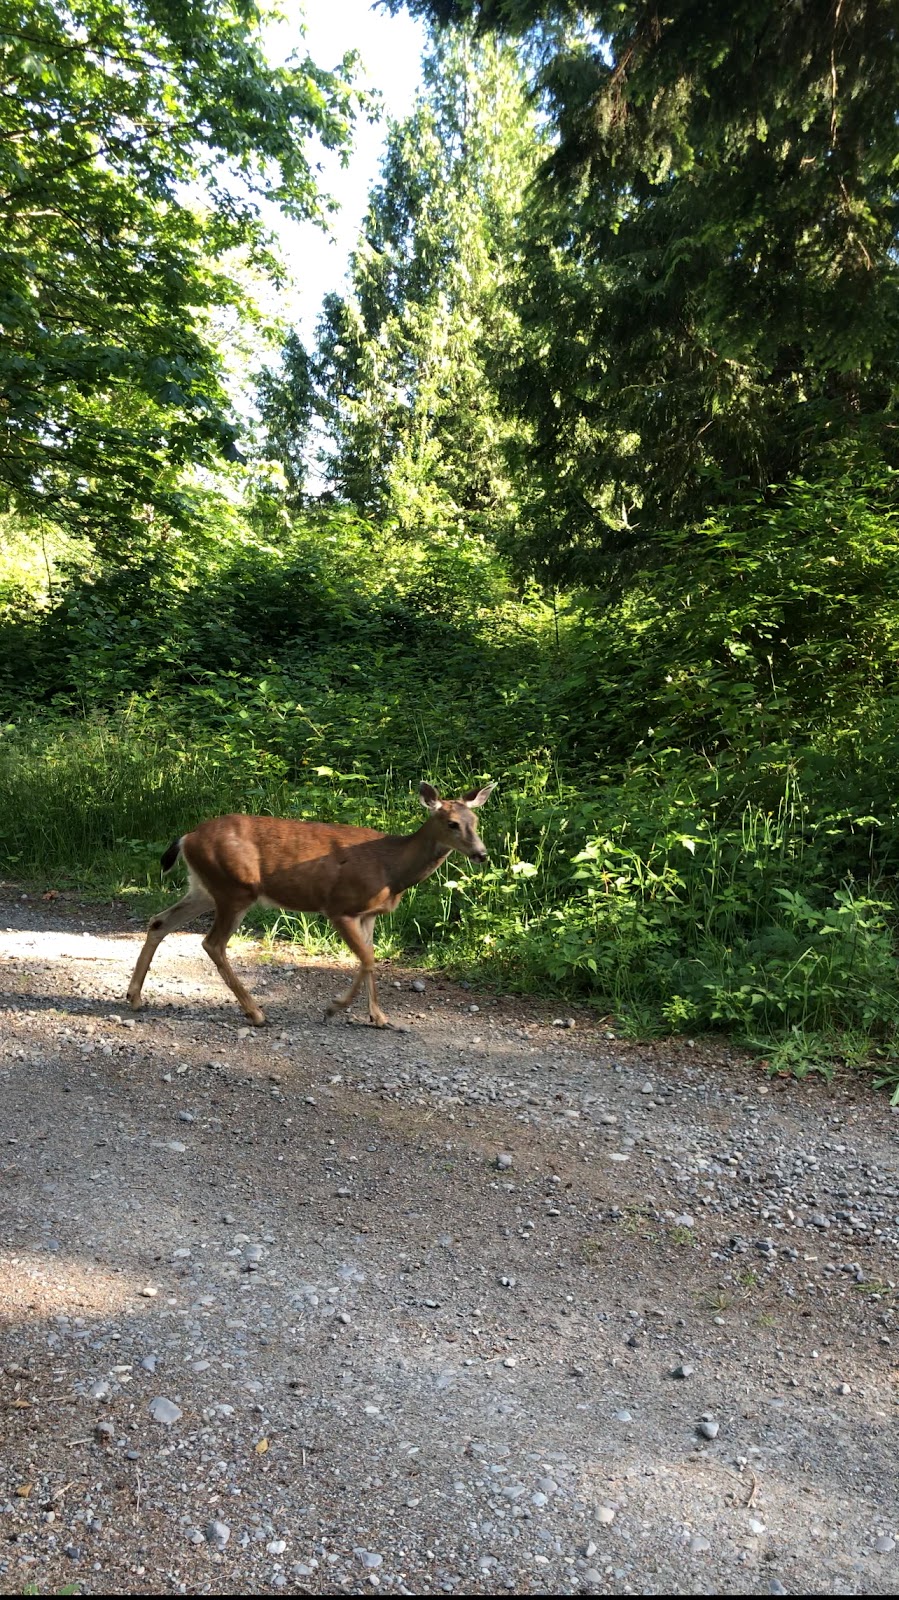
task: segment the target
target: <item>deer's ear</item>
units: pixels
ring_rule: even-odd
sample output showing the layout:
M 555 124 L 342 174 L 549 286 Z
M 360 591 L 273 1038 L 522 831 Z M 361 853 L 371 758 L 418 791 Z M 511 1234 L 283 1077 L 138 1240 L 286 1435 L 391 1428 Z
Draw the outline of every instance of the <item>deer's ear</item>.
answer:
M 442 803 L 437 790 L 431 785 L 425 782 L 421 782 L 419 790 L 419 794 L 422 805 L 426 807 L 429 811 L 433 813 L 441 809 Z
M 474 790 L 463 796 L 464 802 L 470 809 L 475 809 L 483 805 L 496 787 L 496 782 L 492 782 L 481 788 Z

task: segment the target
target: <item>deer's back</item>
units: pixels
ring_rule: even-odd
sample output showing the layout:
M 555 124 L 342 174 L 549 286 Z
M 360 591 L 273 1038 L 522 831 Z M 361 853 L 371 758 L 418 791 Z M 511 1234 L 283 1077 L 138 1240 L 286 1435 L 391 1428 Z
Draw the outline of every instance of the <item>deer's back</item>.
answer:
M 324 912 L 329 915 L 356 915 L 385 901 L 385 862 L 390 849 L 387 836 L 375 830 L 338 824 L 233 814 L 206 821 L 182 839 L 182 852 L 188 865 L 215 897 L 232 893 L 235 889 L 294 911 Z

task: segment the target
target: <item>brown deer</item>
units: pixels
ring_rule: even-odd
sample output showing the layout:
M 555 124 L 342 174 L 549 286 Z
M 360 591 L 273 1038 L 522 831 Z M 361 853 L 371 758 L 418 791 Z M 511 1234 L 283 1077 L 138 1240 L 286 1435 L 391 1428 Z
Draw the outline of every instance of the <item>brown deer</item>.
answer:
M 457 800 L 442 799 L 431 785 L 422 782 L 418 793 L 430 816 L 413 835 L 390 836 L 368 828 L 236 814 L 211 819 L 172 843 L 160 860 L 163 870 L 169 872 L 181 855 L 187 866 L 190 887 L 185 897 L 151 921 L 127 991 L 127 1000 L 135 1010 L 141 1006 L 141 991 L 154 954 L 165 935 L 212 910 L 215 920 L 202 945 L 252 1024 L 263 1026 L 266 1016 L 234 972 L 226 957 L 226 945 L 250 907 L 257 902 L 327 917 L 360 962 L 349 989 L 329 1002 L 324 1018 L 349 1007 L 365 981 L 372 1025 L 391 1026 L 378 1004 L 374 970 L 373 929 L 376 916 L 393 911 L 406 890 L 434 872 L 454 849 L 479 863 L 488 860 L 474 814 L 496 786 L 491 783 Z

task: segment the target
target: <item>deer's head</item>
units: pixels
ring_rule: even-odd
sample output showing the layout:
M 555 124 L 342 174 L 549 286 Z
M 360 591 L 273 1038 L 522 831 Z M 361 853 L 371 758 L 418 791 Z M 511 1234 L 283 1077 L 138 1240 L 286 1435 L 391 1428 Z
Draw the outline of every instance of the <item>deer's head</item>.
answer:
M 491 783 L 468 793 L 460 799 L 442 799 L 430 784 L 422 782 L 419 791 L 422 804 L 427 808 L 436 825 L 435 832 L 439 831 L 440 840 L 447 850 L 457 850 L 473 860 L 482 863 L 488 860 L 487 852 L 478 832 L 475 812 L 489 797 L 496 784 Z

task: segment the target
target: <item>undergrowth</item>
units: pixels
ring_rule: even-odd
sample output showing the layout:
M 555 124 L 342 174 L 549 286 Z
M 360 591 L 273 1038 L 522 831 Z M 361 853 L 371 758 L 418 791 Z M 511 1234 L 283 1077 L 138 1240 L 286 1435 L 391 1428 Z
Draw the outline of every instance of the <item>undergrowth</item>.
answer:
M 845 574 L 834 574 L 832 536 L 816 566 L 812 496 L 745 533 L 746 548 L 768 548 L 773 573 L 798 562 L 816 635 L 793 648 L 769 588 L 749 595 L 737 576 L 722 588 L 720 563 L 693 579 L 678 547 L 658 584 L 592 613 L 571 597 L 549 606 L 535 593 L 513 596 L 495 557 L 476 541 L 444 539 L 408 553 L 376 531 L 321 520 L 276 550 L 240 540 L 215 560 L 209 542 L 198 551 L 150 551 L 125 568 L 98 574 L 73 567 L 53 604 L 39 605 L 17 588 L 0 622 L 0 864 L 7 879 L 156 904 L 179 893 L 178 881 L 160 879 L 158 858 L 171 839 L 211 815 L 237 810 L 353 822 L 406 833 L 418 824 L 421 777 L 456 795 L 477 779 L 500 783 L 480 819 L 491 862 L 480 869 L 454 856 L 377 928 L 380 953 L 409 956 L 518 991 L 550 992 L 592 1005 L 633 1036 L 720 1028 L 754 1044 L 774 1071 L 828 1077 L 867 1064 L 881 1087 L 899 1098 L 896 902 L 899 689 L 892 679 L 893 609 L 883 599 L 852 659 L 845 650 Z M 856 585 L 897 593 L 894 520 L 879 506 L 861 516 L 854 493 Z M 255 910 L 249 923 L 268 934 L 330 949 L 330 934 L 321 920 Z M 705 527 L 699 553 L 724 536 Z

